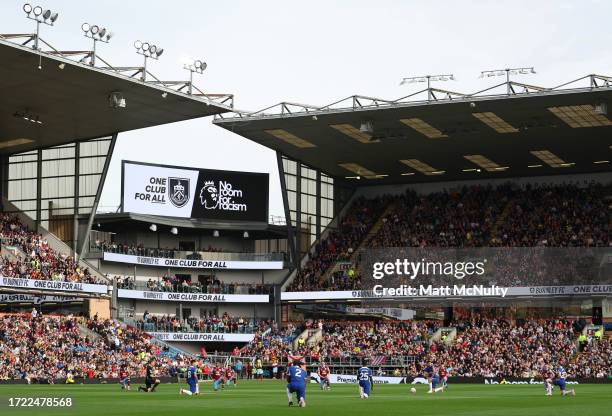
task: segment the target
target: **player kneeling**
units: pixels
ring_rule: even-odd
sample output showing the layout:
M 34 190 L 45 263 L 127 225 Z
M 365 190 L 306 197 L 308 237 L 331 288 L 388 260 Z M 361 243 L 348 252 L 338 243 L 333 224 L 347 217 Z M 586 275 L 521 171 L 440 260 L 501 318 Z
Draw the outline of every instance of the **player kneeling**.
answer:
M 127 366 L 123 365 L 119 373 L 119 382 L 122 390 L 129 391 L 131 390 L 131 380 L 129 374 L 127 370 Z
M 557 377 L 553 382 L 553 384 L 558 386 L 561 392 L 562 397 L 563 396 L 570 395 L 575 396 L 575 393 L 576 394 L 574 389 L 567 389 L 566 386 L 566 378 L 567 376 L 565 371 L 563 367 L 559 367 L 557 371 Z
M 329 369 L 325 364 L 321 364 L 318 373 L 319 378 L 320 386 L 322 390 L 330 390 Z
M 293 405 L 293 393 L 295 393 L 300 407 L 306 407 L 305 394 L 307 377 L 307 373 L 305 369 L 301 368 L 301 362 L 294 362 L 292 366 L 288 368 L 286 377 L 288 382 L 287 387 L 287 395 L 289 403 L 289 407 Z
M 137 391 L 150 392 L 154 392 L 156 388 L 161 382 L 160 380 L 154 377 L 155 370 L 153 369 L 152 362 L 154 361 L 150 361 L 147 365 L 146 370 L 145 382 L 145 386 L 139 386 Z
M 218 391 L 221 386 L 222 390 L 224 386 L 224 372 L 219 366 L 217 362 L 212 372 L 213 382 L 213 389 L 216 393 Z
M 370 395 L 373 386 L 373 382 L 372 371 L 368 366 L 362 366 L 358 371 L 357 376 L 360 394 L 360 399 L 368 399 Z
M 229 366 L 228 365 L 225 369 L 225 385 L 230 385 L 230 384 L 236 387 L 237 383 L 237 379 L 236 374 L 233 369 Z
M 188 368 L 186 380 L 189 387 L 189 390 L 184 389 L 180 389 L 179 393 L 182 395 L 185 394 L 189 396 L 195 395 L 199 395 L 199 385 L 197 377 L 196 361 L 192 359 L 191 366 Z

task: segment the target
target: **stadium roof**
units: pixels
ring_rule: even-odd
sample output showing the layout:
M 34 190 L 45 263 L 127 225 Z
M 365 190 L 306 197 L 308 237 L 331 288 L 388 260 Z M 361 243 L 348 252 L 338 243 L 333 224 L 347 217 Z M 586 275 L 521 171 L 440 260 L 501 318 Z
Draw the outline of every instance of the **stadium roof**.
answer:
M 87 51 L 62 52 L 52 49 L 46 52 L 39 52 L 30 47 L 14 43 L 8 40 L 28 35 L 0 35 L 0 137 L 0 154 L 14 153 L 81 140 L 107 136 L 115 133 L 217 114 L 231 110 L 231 95 L 190 95 L 172 88 L 176 84 L 153 81 L 146 81 L 112 68 L 99 68 L 70 58 L 80 53 L 87 57 Z M 109 104 L 109 94 L 119 91 L 126 100 L 126 108 L 112 108 Z M 223 103 L 215 102 L 218 97 L 225 97 Z M 40 58 L 41 69 L 38 68 Z
M 393 101 L 361 96 L 353 96 L 323 107 L 291 103 L 282 103 L 254 113 L 237 112 L 217 116 L 213 123 L 338 178 L 344 177 L 358 185 L 478 179 L 612 171 L 612 122 L 607 113 L 607 103 L 612 101 L 612 77 L 590 75 L 553 88 L 545 88 L 512 82 L 500 84 L 474 94 L 463 94 L 431 88 Z M 427 94 L 428 99 L 415 100 L 418 93 Z

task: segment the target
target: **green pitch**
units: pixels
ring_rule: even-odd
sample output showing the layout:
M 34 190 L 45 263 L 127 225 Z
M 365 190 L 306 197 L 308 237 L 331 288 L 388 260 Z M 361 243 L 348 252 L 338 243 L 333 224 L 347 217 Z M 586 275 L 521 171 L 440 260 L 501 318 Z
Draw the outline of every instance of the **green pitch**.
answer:
M 416 386 L 418 392 L 414 395 L 409 392 L 410 385 L 396 385 L 376 386 L 372 398 L 360 401 L 356 385 L 333 385 L 331 391 L 321 391 L 317 385 L 309 384 L 307 390 L 307 408 L 288 408 L 284 382 L 277 381 L 241 382 L 236 388 L 231 387 L 213 394 L 211 383 L 200 384 L 201 396 L 178 396 L 179 384 L 161 384 L 155 393 L 138 393 L 135 385 L 130 393 L 121 391 L 118 385 L 57 385 L 53 386 L 31 385 L 0 385 L 0 415 L 54 415 L 105 416 L 206 415 L 223 416 L 328 415 L 372 416 L 407 415 L 493 416 L 498 415 L 525 416 L 601 415 L 610 414 L 612 407 L 612 385 L 576 385 L 577 397 L 560 397 L 556 388 L 554 397 L 545 397 L 542 385 L 451 385 L 447 392 L 428 395 L 424 385 Z M 72 408 L 12 408 L 8 406 L 8 397 L 70 397 L 73 401 Z

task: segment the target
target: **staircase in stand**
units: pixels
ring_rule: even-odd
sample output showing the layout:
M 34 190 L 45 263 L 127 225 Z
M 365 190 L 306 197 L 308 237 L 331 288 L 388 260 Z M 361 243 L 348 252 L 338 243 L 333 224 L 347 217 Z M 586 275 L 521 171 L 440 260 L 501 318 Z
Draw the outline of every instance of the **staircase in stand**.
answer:
M 497 231 L 499 227 L 503 225 L 510 214 L 514 206 L 515 200 L 514 198 L 511 198 L 506 204 L 500 215 L 497 218 L 490 232 L 490 240 L 491 242 L 497 239 Z
M 396 208 L 396 203 L 390 203 L 379 216 L 359 245 L 353 252 L 348 260 L 334 262 L 323 274 L 320 279 L 321 282 L 327 281 L 334 273 L 340 270 L 343 265 L 350 263 L 354 266 L 361 250 L 367 247 L 371 239 L 376 236 L 383 224 L 383 219 Z

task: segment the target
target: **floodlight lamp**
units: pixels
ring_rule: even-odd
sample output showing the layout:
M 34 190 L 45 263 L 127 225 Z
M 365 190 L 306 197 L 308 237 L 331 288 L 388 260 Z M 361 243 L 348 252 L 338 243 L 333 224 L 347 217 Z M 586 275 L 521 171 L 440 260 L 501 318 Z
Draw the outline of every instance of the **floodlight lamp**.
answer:
M 23 11 L 27 14 L 29 15 L 32 11 L 33 10 L 31 5 L 28 3 L 27 3 L 23 5 Z
M 35 16 L 39 16 L 41 15 L 43 11 L 41 7 L 40 6 L 36 6 L 33 10 L 33 12 Z
M 155 54 L 157 49 L 158 48 L 154 45 L 151 45 L 149 48 L 149 50 L 151 54 Z
M 114 34 L 113 33 L 109 31 L 106 35 L 106 41 L 108 41 L 112 38 Z
M 198 60 L 194 61 L 193 65 L 196 69 L 200 69 L 202 64 L 202 61 Z
M 93 25 L 92 27 L 91 25 L 90 32 L 94 35 L 96 35 L 99 31 L 99 27 L 97 25 Z
M 45 20 L 49 19 L 50 15 L 51 17 L 51 12 L 48 8 L 47 10 L 45 10 L 42 14 L 43 19 Z
M 244 231 L 243 236 L 243 238 L 247 239 L 249 238 L 249 234 L 248 231 Z
M 162 52 L 163 54 L 164 49 L 162 48 L 158 48 L 156 52 L 157 57 L 161 56 Z
M 220 234 L 218 230 L 214 230 L 213 233 L 213 237 L 219 237 Z
M 59 15 L 57 14 L 59 13 L 52 13 L 50 17 L 50 18 L 51 23 L 54 23 L 57 19 Z
M 106 28 L 102 28 L 99 32 L 98 36 L 101 38 L 103 38 L 106 33 Z
M 157 225 L 155 224 L 151 224 L 149 228 L 152 232 L 156 232 L 157 230 Z
M 134 47 L 139 50 L 142 48 L 142 42 L 138 40 L 137 39 L 134 43 Z
M 81 27 L 83 32 L 88 33 L 90 29 L 90 25 L 87 23 L 83 23 Z
M 534 68 L 531 68 L 531 72 L 532 74 L 536 74 L 536 72 Z
M 178 234 L 178 230 L 177 227 L 173 227 L 170 229 L 170 233 L 174 235 L 177 235 Z
M 145 52 L 149 50 L 150 46 L 150 44 L 146 42 L 144 42 L 141 47 L 144 52 L 145 50 Z

